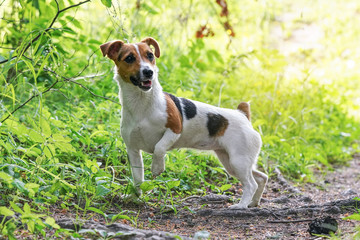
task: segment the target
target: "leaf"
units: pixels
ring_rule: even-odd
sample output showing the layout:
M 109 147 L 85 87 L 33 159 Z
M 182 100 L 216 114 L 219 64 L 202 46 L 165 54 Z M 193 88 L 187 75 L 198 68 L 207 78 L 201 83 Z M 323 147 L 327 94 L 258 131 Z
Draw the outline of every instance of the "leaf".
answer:
M 96 196 L 104 196 L 108 194 L 111 190 L 107 188 L 102 185 L 98 185 L 96 188 Z
M 70 16 L 66 16 L 66 19 L 70 21 L 75 26 L 80 29 L 82 29 L 82 26 L 80 22 L 73 17 Z
M 12 182 L 13 178 L 11 176 L 4 172 L 0 172 L 0 179 L 2 179 L 9 184 Z
M 13 186 L 14 186 L 19 190 L 22 192 L 26 193 L 29 191 L 25 188 L 25 184 L 21 181 L 18 179 L 14 179 L 13 183 L 12 181 Z
M 101 0 L 101 1 L 103 4 L 104 5 L 109 8 L 110 8 L 112 4 L 112 0 Z
M 15 213 L 11 210 L 5 207 L 0 207 L 0 215 L 2 215 L 6 217 L 7 216 L 13 216 Z
M 157 185 L 150 181 L 145 181 L 140 185 L 140 189 L 144 192 L 150 191 L 151 190 L 155 188 L 156 186 Z
M 180 184 L 180 180 L 172 180 L 167 182 L 167 187 L 168 185 L 169 189 L 171 189 L 175 187 L 178 187 Z
M 125 219 L 131 221 L 129 222 L 133 222 L 133 220 L 128 216 L 126 215 L 122 215 L 121 213 L 119 214 L 118 214 L 112 217 L 112 222 L 113 222 L 119 219 Z
M 10 202 L 10 204 L 12 208 L 15 212 L 17 212 L 21 214 L 24 214 L 23 210 L 20 210 L 22 209 L 13 202 Z
M 28 134 L 29 138 L 33 141 L 39 143 L 45 142 L 44 141 L 44 140 L 41 134 L 32 129 L 28 132 Z
M 40 120 L 40 127 L 42 131 L 42 132 L 46 138 L 50 137 L 51 135 L 51 129 L 49 124 L 48 121 L 42 118 Z
M 59 229 L 60 227 L 58 224 L 57 225 L 55 219 L 51 217 L 47 217 L 45 221 L 45 223 L 56 229 Z
M 221 191 L 223 192 L 231 188 L 233 186 L 230 184 L 224 184 L 226 185 L 222 185 L 220 188 Z
M 105 217 L 106 215 L 104 212 L 99 209 L 92 207 L 88 207 L 87 209 L 94 212 L 99 214 Z
M 353 214 L 347 217 L 343 218 L 343 219 L 347 220 L 347 219 L 360 221 L 360 214 L 358 213 L 354 213 L 356 214 Z

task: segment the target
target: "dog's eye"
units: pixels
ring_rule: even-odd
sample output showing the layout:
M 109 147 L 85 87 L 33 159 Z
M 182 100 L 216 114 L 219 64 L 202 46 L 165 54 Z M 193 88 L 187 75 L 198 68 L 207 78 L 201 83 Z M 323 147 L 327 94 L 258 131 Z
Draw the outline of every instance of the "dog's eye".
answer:
M 153 53 L 149 52 L 147 54 L 147 59 L 148 57 L 149 61 L 153 61 L 154 60 L 154 56 Z
M 124 60 L 125 62 L 130 64 L 134 62 L 136 59 L 133 55 L 131 55 L 127 56 Z

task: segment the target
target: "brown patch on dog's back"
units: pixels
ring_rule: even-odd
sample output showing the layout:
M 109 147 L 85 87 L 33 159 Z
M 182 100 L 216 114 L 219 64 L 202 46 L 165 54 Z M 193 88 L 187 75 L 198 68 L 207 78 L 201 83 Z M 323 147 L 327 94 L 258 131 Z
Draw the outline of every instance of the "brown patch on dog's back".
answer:
M 167 122 L 165 126 L 166 128 L 170 128 L 174 133 L 179 134 L 182 132 L 182 118 L 181 114 L 178 109 L 175 103 L 168 94 L 165 94 L 165 98 L 167 103 L 167 108 L 166 110 L 168 115 Z
M 250 121 L 251 121 L 251 117 L 250 104 L 246 102 L 242 102 L 238 105 L 237 109 L 243 112 L 244 112 L 244 113 L 248 119 Z
M 210 136 L 212 137 L 216 137 L 223 136 L 229 124 L 228 120 L 223 116 L 220 114 L 208 113 L 207 116 L 208 117 L 207 126 L 209 133 Z

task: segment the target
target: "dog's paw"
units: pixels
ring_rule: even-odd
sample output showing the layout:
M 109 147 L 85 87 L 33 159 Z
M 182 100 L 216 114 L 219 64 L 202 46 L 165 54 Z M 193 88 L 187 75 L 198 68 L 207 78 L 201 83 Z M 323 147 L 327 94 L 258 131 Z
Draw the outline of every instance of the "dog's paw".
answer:
M 249 205 L 248 207 L 250 208 L 259 206 L 260 204 L 259 200 L 258 202 L 256 202 L 252 201 Z
M 154 178 L 155 178 L 161 174 L 165 169 L 163 168 L 152 168 L 152 174 Z
M 247 209 L 248 207 L 242 204 L 235 204 L 230 206 L 229 205 L 229 209 L 234 210 Z

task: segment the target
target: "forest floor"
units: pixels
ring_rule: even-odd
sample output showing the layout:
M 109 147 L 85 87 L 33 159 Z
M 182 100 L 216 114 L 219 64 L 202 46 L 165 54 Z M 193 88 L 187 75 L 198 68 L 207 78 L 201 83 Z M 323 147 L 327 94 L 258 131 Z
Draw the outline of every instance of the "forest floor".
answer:
M 106 226 L 105 219 L 96 215 L 80 224 L 82 228 L 93 229 L 101 229 L 108 232 L 128 232 L 127 237 L 119 239 L 172 239 L 176 236 L 181 236 L 185 239 L 194 237 L 196 233 L 199 238 L 207 236 L 211 239 L 323 239 L 312 236 L 308 233 L 309 223 L 315 219 L 319 219 L 329 215 L 338 222 L 338 230 L 336 235 L 343 239 L 353 239 L 352 235 L 357 222 L 352 220 L 343 220 L 343 218 L 357 211 L 356 207 L 360 202 L 352 199 L 360 196 L 360 155 L 356 155 L 348 166 L 338 168 L 324 176 L 320 172 L 317 176 L 318 182 L 302 184 L 296 187 L 284 179 L 277 169 L 268 182 L 260 207 L 243 210 L 232 210 L 228 209 L 234 199 L 240 198 L 241 192 L 241 185 L 235 186 L 232 190 L 236 193 L 232 196 L 211 194 L 204 196 L 193 196 L 176 202 L 177 213 L 145 204 L 134 206 L 134 204 L 122 205 L 122 210 L 127 209 L 132 211 L 137 220 L 133 223 L 123 219 L 114 224 Z M 55 211 L 55 218 L 62 228 L 73 228 L 73 219 L 69 221 L 69 215 Z M 172 233 L 172 237 L 165 233 L 164 232 Z

